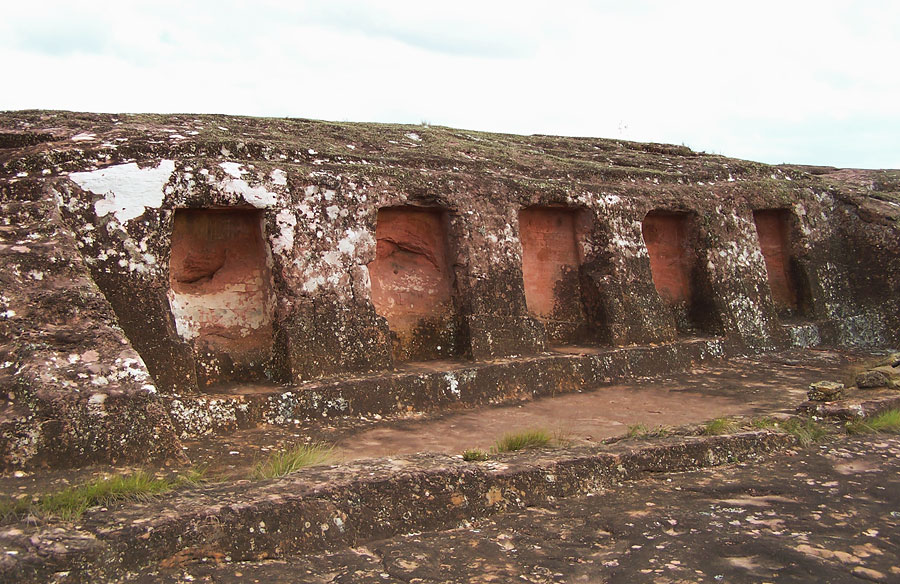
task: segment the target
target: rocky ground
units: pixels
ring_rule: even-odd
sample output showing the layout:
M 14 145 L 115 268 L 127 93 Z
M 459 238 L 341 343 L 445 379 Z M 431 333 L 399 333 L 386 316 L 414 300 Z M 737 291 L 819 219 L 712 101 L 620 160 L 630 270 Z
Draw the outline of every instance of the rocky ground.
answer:
M 788 423 L 812 381 L 854 382 L 871 369 L 887 357 L 820 349 L 743 358 L 689 372 L 501 407 L 486 407 L 412 419 L 364 420 L 288 430 L 264 429 L 188 444 L 193 461 L 218 464 L 201 484 L 179 487 L 162 495 L 95 506 L 71 520 L 45 514 L 7 515 L 0 529 L 0 582 L 37 581 L 482 582 L 685 582 L 900 581 L 897 522 L 900 518 L 900 438 L 893 434 L 847 435 L 847 417 L 871 414 L 900 406 L 897 389 L 847 389 L 839 402 L 802 409 L 818 417 L 793 419 L 814 428 L 819 436 L 791 430 Z M 268 452 L 306 438 L 330 441 L 344 462 L 305 469 L 280 479 L 248 479 L 250 465 Z M 487 461 L 465 461 L 459 453 L 467 446 L 486 446 L 501 430 L 565 422 L 569 438 L 535 450 L 490 454 Z M 74 471 L 17 472 L 0 478 L 3 495 L 40 497 L 107 471 L 128 472 L 127 468 L 92 467 Z M 702 423 L 732 417 L 735 423 L 714 432 Z M 146 468 L 159 476 L 192 468 Z
M 742 417 L 746 419 L 779 413 L 791 413 L 805 398 L 809 383 L 829 379 L 852 385 L 856 370 L 878 358 L 861 352 L 821 349 L 789 351 L 736 359 L 678 373 L 609 386 L 586 387 L 583 391 L 500 406 L 488 406 L 428 414 L 416 413 L 382 417 L 324 419 L 291 427 L 267 426 L 185 441 L 184 450 L 187 461 L 142 466 L 157 477 L 169 477 L 194 469 L 205 469 L 208 480 L 230 480 L 247 478 L 255 464 L 273 452 L 304 442 L 322 443 L 335 446 L 329 462 L 347 462 L 364 458 L 431 452 L 458 454 L 471 447 L 487 450 L 504 433 L 543 428 L 566 445 L 598 445 L 606 440 L 626 434 L 631 426 L 642 425 L 649 430 L 660 427 L 693 431 L 687 427 L 718 417 Z M 92 465 L 76 469 L 41 469 L 0 474 L 0 499 L 47 494 L 100 476 L 132 472 L 137 466 Z M 866 397 L 878 396 L 885 391 L 876 389 L 860 392 Z
M 853 438 L 839 437 L 805 449 L 788 450 L 764 459 L 699 471 L 661 475 L 603 491 L 495 516 L 453 529 L 407 535 L 331 553 L 249 563 L 204 561 L 172 569 L 154 568 L 134 577 L 138 581 L 371 583 L 506 582 L 562 583 L 639 582 L 900 582 L 900 437 L 875 436 Z

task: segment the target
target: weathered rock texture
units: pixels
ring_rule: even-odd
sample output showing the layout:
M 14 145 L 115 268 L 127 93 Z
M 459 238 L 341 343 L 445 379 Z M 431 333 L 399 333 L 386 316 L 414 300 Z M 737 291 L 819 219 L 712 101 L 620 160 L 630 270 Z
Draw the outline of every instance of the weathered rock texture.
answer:
M 0 546 L 13 553 L 0 555 L 0 582 L 47 582 L 63 571 L 65 582 L 115 581 L 128 572 L 159 566 L 172 567 L 193 559 L 216 558 L 239 562 L 351 547 L 405 533 L 438 529 L 498 513 L 535 506 L 552 500 L 595 491 L 663 472 L 678 472 L 748 459 L 796 443 L 790 435 L 756 431 L 725 436 L 672 438 L 656 444 L 617 444 L 607 449 L 573 448 L 560 451 L 519 452 L 475 465 L 447 455 L 421 454 L 398 458 L 378 458 L 327 467 L 308 468 L 302 473 L 260 483 L 244 481 L 189 490 L 162 499 L 86 514 L 75 527 L 53 524 L 0 529 Z
M 819 344 L 885 346 L 900 342 L 900 253 L 897 246 L 900 172 L 771 166 L 697 153 L 683 147 L 583 138 L 497 135 L 441 128 L 207 116 L 110 115 L 30 111 L 0 114 L 0 282 L 0 384 L 3 390 L 0 448 L 5 465 L 175 456 L 179 437 L 259 423 L 290 423 L 298 417 L 421 409 L 573 389 L 585 384 L 688 367 L 695 361 L 740 353 Z M 448 358 L 423 370 L 406 362 Z M 239 387 L 254 382 L 252 394 Z

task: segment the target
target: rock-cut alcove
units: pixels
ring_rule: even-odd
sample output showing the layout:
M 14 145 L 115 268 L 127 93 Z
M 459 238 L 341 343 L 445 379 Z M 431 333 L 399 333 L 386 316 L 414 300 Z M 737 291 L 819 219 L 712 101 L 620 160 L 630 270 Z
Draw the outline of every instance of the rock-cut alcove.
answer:
M 534 316 L 544 322 L 550 342 L 565 342 L 573 340 L 577 328 L 584 324 L 585 319 L 581 295 L 579 269 L 581 262 L 576 230 L 577 212 L 572 209 L 557 207 L 530 207 L 519 211 L 519 235 L 522 247 L 522 270 L 527 309 Z
M 455 303 L 455 278 L 449 258 L 449 245 L 446 213 L 438 209 L 410 207 L 383 208 L 378 211 L 376 227 L 376 259 L 368 265 L 371 282 L 372 301 L 377 313 L 386 319 L 391 333 L 393 357 L 398 361 L 410 361 L 452 357 L 460 353 L 461 342 Z
M 244 209 L 177 209 L 174 215 L 171 245 L 169 299 L 178 334 L 193 344 L 197 363 L 198 382 L 207 386 L 224 382 L 266 379 L 265 370 L 272 357 L 273 343 L 272 319 L 274 303 L 269 253 L 262 235 L 262 215 L 260 211 Z
M 790 211 L 786 209 L 763 209 L 752 212 L 761 250 L 765 261 L 767 276 L 773 300 L 781 316 L 794 316 L 802 313 L 800 298 L 791 249 L 791 232 Z
M 692 297 L 692 290 L 690 285 L 691 257 L 687 235 L 687 216 L 682 214 L 651 212 L 644 219 L 642 227 L 643 236 L 649 255 L 653 281 L 658 293 L 668 304 L 689 303 Z
M 706 274 L 698 262 L 697 237 L 693 216 L 689 214 L 665 211 L 652 211 L 643 219 L 642 234 L 648 252 L 653 283 L 663 303 L 671 309 L 678 331 L 683 334 L 718 332 L 721 327 Z

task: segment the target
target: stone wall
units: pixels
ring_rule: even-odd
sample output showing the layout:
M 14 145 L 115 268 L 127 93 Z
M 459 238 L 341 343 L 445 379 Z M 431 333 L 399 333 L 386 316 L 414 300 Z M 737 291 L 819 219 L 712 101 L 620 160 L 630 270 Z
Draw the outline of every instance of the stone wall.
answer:
M 183 417 L 185 400 L 249 382 L 281 387 L 403 369 L 411 362 L 448 358 L 462 367 L 502 359 L 669 343 L 700 337 L 747 353 L 813 343 L 884 345 L 898 342 L 897 224 L 894 203 L 874 204 L 865 194 L 806 172 L 694 153 L 684 148 L 588 139 L 504 136 L 435 128 L 192 116 L 115 116 L 23 111 L 0 116 L 7 135 L 43 135 L 41 141 L 15 140 L 0 152 L 3 180 L 4 291 L 0 303 L 0 379 L 7 394 L 6 439 L 10 463 L 26 461 L 77 434 L 94 436 L 93 457 L 111 459 L 110 436 L 121 442 L 122 458 L 147 432 L 108 419 L 113 404 L 152 420 L 160 457 L 176 452 L 177 439 L 168 420 Z M 46 430 L 73 404 L 108 421 L 28 437 L 27 420 Z M 30 337 L 59 337 L 60 327 L 74 332 L 68 344 L 55 340 L 35 351 Z

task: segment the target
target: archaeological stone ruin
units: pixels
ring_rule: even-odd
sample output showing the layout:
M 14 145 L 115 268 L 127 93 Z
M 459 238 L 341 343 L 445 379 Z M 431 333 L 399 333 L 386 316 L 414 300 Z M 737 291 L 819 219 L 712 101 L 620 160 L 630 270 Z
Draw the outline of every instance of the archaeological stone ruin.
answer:
M 262 425 L 294 425 L 306 420 L 430 411 L 535 397 L 688 369 L 704 362 L 796 347 L 824 346 L 883 348 L 900 345 L 900 172 L 769 165 L 691 151 L 688 147 L 588 138 L 501 135 L 443 128 L 198 115 L 119 115 L 24 111 L 0 113 L 0 459 L 5 468 L 156 460 L 178 456 L 184 440 Z

